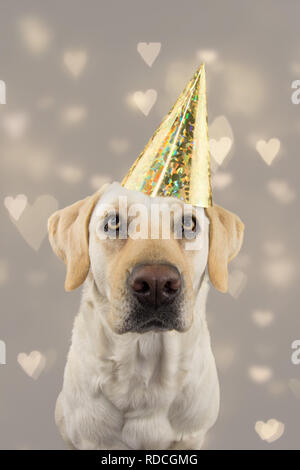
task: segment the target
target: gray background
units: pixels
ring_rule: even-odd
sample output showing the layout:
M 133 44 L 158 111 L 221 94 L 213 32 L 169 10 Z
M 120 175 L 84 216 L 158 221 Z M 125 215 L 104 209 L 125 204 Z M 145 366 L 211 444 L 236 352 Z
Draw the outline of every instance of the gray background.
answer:
M 291 363 L 291 342 L 300 337 L 298 302 L 299 271 L 298 266 L 298 198 L 300 107 L 291 103 L 291 82 L 300 77 L 299 19 L 300 5 L 298 1 L 154 1 L 32 1 L 0 0 L 0 78 L 7 84 L 7 105 L 0 105 L 0 151 L 1 205 L 0 287 L 1 299 L 0 336 L 7 346 L 7 365 L 0 365 L 0 448 L 5 449 L 63 449 L 64 445 L 54 425 L 54 404 L 61 386 L 73 319 L 79 305 L 80 291 L 67 294 L 63 291 L 64 266 L 52 253 L 45 234 L 41 248 L 35 251 L 22 237 L 3 203 L 5 197 L 26 194 L 30 205 L 41 195 L 50 193 L 62 207 L 92 193 L 96 183 L 91 178 L 120 180 L 126 172 L 201 61 L 204 49 L 214 51 L 207 60 L 208 104 L 209 123 L 221 115 L 226 116 L 233 133 L 233 145 L 227 158 L 216 171 L 215 201 L 240 215 L 246 226 L 245 242 L 241 254 L 232 264 L 231 294 L 222 295 L 211 288 L 208 304 L 208 319 L 221 382 L 221 413 L 204 446 L 209 449 L 299 449 L 300 368 Z M 46 358 L 46 365 L 35 378 L 28 376 L 17 361 L 18 353 L 39 350 Z M 273 443 L 264 442 L 254 430 L 255 422 L 275 418 L 286 426 L 283 435 Z M 134 91 L 151 89 L 157 90 L 157 100 L 147 117 L 127 99 Z M 64 64 L 63 57 L 66 50 L 86 50 L 87 64 L 76 79 Z M 280 149 L 272 164 L 268 166 L 255 149 L 257 140 L 275 138 L 280 139 Z M 152 67 L 148 66 L 137 51 L 138 42 L 161 42 L 161 52 Z M 261 384 L 249 373 L 250 367 L 265 367 L 272 376 Z M 84 107 L 85 116 L 76 124 L 66 117 L 66 110 L 73 106 Z M 34 233 L 45 228 L 38 216 L 27 222 Z M 28 36 L 32 17 L 42 31 L 29 41 Z M 111 141 L 116 139 L 126 141 L 119 151 Z M 270 318 L 269 324 L 263 327 L 258 325 L 258 319 Z

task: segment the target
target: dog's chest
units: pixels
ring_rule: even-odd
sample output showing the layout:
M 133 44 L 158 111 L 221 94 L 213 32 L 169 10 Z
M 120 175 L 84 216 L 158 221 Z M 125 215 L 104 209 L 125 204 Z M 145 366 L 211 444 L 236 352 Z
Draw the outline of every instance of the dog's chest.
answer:
M 166 377 L 168 377 L 169 364 L 166 360 L 161 338 L 157 335 L 145 335 L 130 348 L 123 357 L 117 355 L 110 359 L 110 365 L 107 370 L 107 375 L 103 389 L 109 392 L 110 399 L 115 405 L 119 409 L 126 413 L 130 413 L 131 410 L 141 410 L 141 412 L 149 409 L 153 410 L 167 404 L 165 400 L 169 401 L 173 398 L 167 392 L 167 388 L 172 388 L 177 378 L 173 376 L 171 381 L 167 384 Z
M 169 409 L 175 398 L 176 383 L 179 378 L 170 371 L 170 363 L 167 359 L 161 340 L 157 335 L 149 335 L 144 337 L 136 343 L 135 347 L 128 352 L 126 359 L 112 361 L 110 373 L 103 387 L 104 392 L 110 400 L 121 412 L 123 416 L 123 427 L 121 431 L 121 440 L 131 448 L 166 448 L 177 436 L 170 424 L 168 414 Z

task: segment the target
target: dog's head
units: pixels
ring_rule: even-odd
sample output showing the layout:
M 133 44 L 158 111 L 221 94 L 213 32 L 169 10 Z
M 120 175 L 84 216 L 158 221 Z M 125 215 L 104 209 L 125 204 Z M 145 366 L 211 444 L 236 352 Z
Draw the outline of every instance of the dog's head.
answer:
M 126 190 L 118 184 L 107 185 L 92 196 L 58 211 L 49 218 L 49 237 L 54 252 L 65 262 L 67 271 L 65 285 L 67 291 L 75 289 L 84 282 L 89 272 L 101 296 L 105 298 L 109 306 L 107 310 L 107 319 L 113 331 L 117 333 L 173 330 L 186 331 L 192 324 L 195 295 L 199 289 L 207 266 L 212 284 L 222 292 L 226 292 L 228 283 L 227 263 L 238 254 L 242 243 L 244 226 L 237 216 L 216 205 L 207 209 L 186 207 L 182 201 L 164 197 L 151 198 L 140 192 Z

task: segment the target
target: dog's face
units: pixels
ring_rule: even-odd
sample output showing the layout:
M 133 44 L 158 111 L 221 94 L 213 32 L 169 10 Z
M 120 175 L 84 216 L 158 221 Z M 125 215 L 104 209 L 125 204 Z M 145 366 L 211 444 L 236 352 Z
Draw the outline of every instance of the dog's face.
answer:
M 92 274 L 98 289 L 110 302 L 109 322 L 113 330 L 119 333 L 134 332 L 145 332 L 151 330 L 174 330 L 183 331 L 189 328 L 192 322 L 194 293 L 199 287 L 202 275 L 206 267 L 208 254 L 208 232 L 209 222 L 202 208 L 194 209 L 192 213 L 183 218 L 183 203 L 172 198 L 151 198 L 139 192 L 129 191 L 117 184 L 113 184 L 98 202 L 93 212 L 89 227 L 89 252 Z M 120 197 L 126 203 L 126 207 L 120 209 Z M 198 229 L 197 239 L 190 237 Z M 197 241 L 197 250 L 190 250 Z M 139 226 L 135 227 L 139 215 Z M 132 227 L 138 228 L 133 232 Z
M 79 286 L 85 279 L 89 271 L 99 292 L 108 301 L 107 320 L 113 331 L 117 333 L 177 330 L 182 332 L 190 328 L 193 321 L 195 297 L 200 287 L 207 264 L 212 283 L 221 291 L 227 291 L 227 264 L 238 252 L 242 243 L 243 225 L 237 216 L 217 206 L 207 209 L 186 207 L 183 202 L 170 198 L 150 198 L 142 193 L 128 190 L 114 183 L 90 197 L 56 213 L 49 219 L 49 233 L 51 245 L 58 256 L 64 260 L 67 266 L 66 289 L 71 290 Z

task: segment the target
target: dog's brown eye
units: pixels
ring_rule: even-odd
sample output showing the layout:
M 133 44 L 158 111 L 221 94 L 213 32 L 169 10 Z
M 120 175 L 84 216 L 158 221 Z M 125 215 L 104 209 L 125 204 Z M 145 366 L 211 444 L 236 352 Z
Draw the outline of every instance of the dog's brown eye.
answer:
M 197 228 L 197 221 L 195 217 L 193 216 L 189 217 L 184 217 L 182 221 L 182 231 L 186 233 L 189 232 L 196 232 Z
M 120 221 L 118 213 L 117 215 L 111 215 L 106 218 L 104 225 L 104 232 L 113 231 L 115 232 L 119 230 L 120 226 Z

